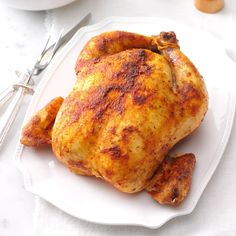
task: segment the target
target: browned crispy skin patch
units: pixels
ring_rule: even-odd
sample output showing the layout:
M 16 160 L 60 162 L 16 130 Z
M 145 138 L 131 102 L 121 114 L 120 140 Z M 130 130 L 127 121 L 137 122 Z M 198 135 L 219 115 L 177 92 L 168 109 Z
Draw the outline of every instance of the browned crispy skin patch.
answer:
M 192 115 L 196 115 L 200 107 L 199 100 L 200 102 L 203 98 L 199 91 L 195 88 L 193 84 L 189 83 L 186 83 L 183 87 L 181 91 L 179 92 L 180 98 L 180 104 L 184 109 L 188 103 L 189 111 Z
M 103 149 L 101 152 L 105 154 L 109 154 L 111 159 L 114 160 L 124 158 L 128 158 L 128 155 L 126 154 L 122 154 L 121 150 L 118 146 L 114 146 L 112 147 L 107 149 Z
M 57 97 L 48 103 L 47 105 L 37 112 L 23 128 L 22 133 L 21 140 L 20 140 L 22 144 L 27 145 L 25 146 L 38 147 L 44 145 L 50 145 L 51 143 L 51 134 L 53 125 L 57 114 L 59 109 L 60 108 L 63 101 L 63 97 Z
M 108 110 L 112 110 L 116 112 L 121 115 L 123 114 L 125 110 L 124 102 L 126 94 L 131 94 L 134 105 L 141 105 L 145 104 L 150 95 L 149 91 L 145 91 L 139 83 L 138 78 L 142 75 L 147 76 L 152 73 L 152 68 L 145 62 L 149 59 L 150 55 L 146 50 L 142 49 L 136 49 L 134 50 L 127 50 L 125 54 L 128 58 L 121 63 L 119 72 L 112 72 L 108 80 L 110 80 L 109 85 L 105 83 L 90 90 L 89 95 L 85 102 L 81 101 L 75 101 L 73 96 L 71 100 L 69 96 L 65 100 L 64 105 L 69 105 L 74 108 L 71 114 L 72 119 L 70 120 L 73 122 L 77 122 L 83 112 L 85 112 L 89 110 L 94 112 L 94 120 L 99 120 L 106 114 Z M 103 69 L 103 65 L 107 65 L 106 61 L 107 62 L 112 61 L 119 61 L 122 56 L 125 52 L 121 52 L 114 55 L 109 56 L 109 58 L 103 58 L 103 63 L 96 62 L 97 66 L 95 68 L 95 65 L 89 61 L 88 62 L 86 70 L 80 73 L 79 77 L 83 78 L 85 76 L 89 74 L 93 71 L 98 71 L 104 70 L 104 74 L 106 73 L 107 67 Z M 117 94 L 111 98 L 110 94 Z
M 162 43 L 164 42 L 165 44 L 168 43 L 178 44 L 178 41 L 174 32 L 172 31 L 168 32 L 160 32 L 159 37 L 159 38 Z
M 160 166 L 157 170 L 155 175 L 151 180 L 148 186 L 146 189 L 153 198 L 161 204 L 166 204 L 174 206 L 177 206 L 184 200 L 188 193 L 191 185 L 192 179 L 192 175 L 195 164 L 195 158 L 194 154 L 188 153 L 190 154 L 185 154 L 180 156 L 174 157 L 167 157 Z

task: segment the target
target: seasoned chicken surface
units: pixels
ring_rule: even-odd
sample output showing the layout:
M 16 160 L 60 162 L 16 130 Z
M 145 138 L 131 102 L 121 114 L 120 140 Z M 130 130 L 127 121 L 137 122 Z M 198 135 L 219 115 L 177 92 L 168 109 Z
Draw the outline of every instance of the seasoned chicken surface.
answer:
M 188 193 L 191 184 L 192 178 L 191 179 L 193 169 L 195 165 L 195 156 L 190 153 L 174 157 L 169 157 L 167 156 L 157 169 L 155 174 L 149 183 L 146 189 L 155 200 L 162 204 L 169 204 L 175 206 L 179 205 L 184 199 Z
M 195 159 L 194 154 L 187 154 L 171 158 L 166 156 L 171 148 L 178 142 L 193 132 L 200 124 L 207 110 L 208 98 L 204 82 L 198 71 L 188 58 L 180 51 L 177 39 L 173 32 L 163 32 L 156 36 L 149 37 L 127 32 L 114 31 L 99 35 L 91 39 L 86 45 L 80 54 L 76 63 L 77 80 L 71 93 L 66 97 L 59 110 L 58 115 L 54 111 L 55 124 L 50 126 L 52 134 L 47 130 L 50 134 L 52 146 L 53 151 L 57 158 L 72 171 L 81 175 L 92 175 L 104 179 L 122 192 L 132 193 L 147 189 L 154 199 L 163 204 L 177 205 L 183 201 L 190 188 Z M 33 140 L 38 138 L 38 133 L 33 131 L 32 120 L 24 127 L 21 140 L 23 144 L 35 146 Z M 34 116 L 40 117 L 40 113 Z
M 51 138 L 52 128 L 54 124 L 55 118 L 62 103 L 64 99 L 61 97 L 57 97 L 44 107 L 35 114 L 25 127 L 22 130 L 22 136 L 21 141 L 24 145 L 29 146 L 37 147 L 51 144 L 52 136 Z

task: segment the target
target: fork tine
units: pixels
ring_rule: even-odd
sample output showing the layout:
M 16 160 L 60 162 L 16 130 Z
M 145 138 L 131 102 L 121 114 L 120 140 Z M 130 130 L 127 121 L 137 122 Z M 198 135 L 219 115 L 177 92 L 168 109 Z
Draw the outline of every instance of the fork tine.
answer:
M 52 35 L 51 34 L 52 29 L 51 29 L 48 37 L 45 44 L 40 56 L 39 62 L 42 57 L 43 57 L 44 53 L 48 47 L 48 45 Z
M 37 61 L 34 67 L 33 74 L 33 75 L 37 75 L 41 73 L 42 69 L 43 71 L 51 61 L 54 56 L 59 48 L 60 46 L 60 42 L 62 38 L 62 35 L 64 30 L 61 30 L 61 31 L 55 42 L 53 47 L 48 47 L 50 39 L 51 39 L 51 33 L 49 36 L 39 59 Z
M 60 44 L 60 40 L 61 41 L 64 30 L 63 28 L 60 32 L 59 36 L 58 37 L 52 50 L 52 54 L 50 60 L 49 59 L 48 63 L 51 61 L 58 49 Z

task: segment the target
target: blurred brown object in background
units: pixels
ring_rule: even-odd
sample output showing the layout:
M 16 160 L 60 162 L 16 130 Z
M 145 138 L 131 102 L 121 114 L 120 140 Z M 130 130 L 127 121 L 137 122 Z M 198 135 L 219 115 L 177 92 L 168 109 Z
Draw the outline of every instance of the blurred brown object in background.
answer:
M 195 0 L 195 5 L 197 9 L 203 12 L 208 13 L 214 13 L 220 11 L 224 6 L 224 0 Z

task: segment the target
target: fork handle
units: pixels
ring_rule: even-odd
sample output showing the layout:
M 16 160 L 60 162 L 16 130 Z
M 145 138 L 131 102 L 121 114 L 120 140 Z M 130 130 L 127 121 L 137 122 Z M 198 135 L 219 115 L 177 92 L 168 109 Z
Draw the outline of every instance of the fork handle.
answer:
M 0 107 L 12 97 L 14 93 L 15 89 L 14 90 L 13 86 L 10 86 L 4 90 L 0 93 Z
M 19 109 L 25 93 L 26 88 L 20 87 L 14 94 L 14 96 L 11 102 L 5 112 L 1 117 L 0 128 L 0 149 L 2 145 L 10 128 L 12 124 L 15 119 Z

